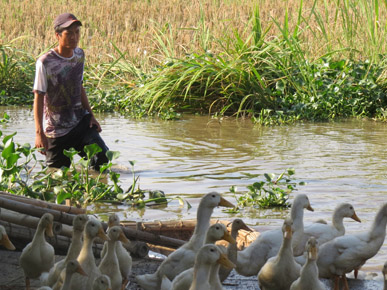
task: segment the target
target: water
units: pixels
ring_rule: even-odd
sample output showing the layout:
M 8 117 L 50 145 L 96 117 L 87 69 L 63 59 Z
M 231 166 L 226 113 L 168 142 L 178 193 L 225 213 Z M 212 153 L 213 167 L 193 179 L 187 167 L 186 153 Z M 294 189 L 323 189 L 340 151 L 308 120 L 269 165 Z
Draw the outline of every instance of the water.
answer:
M 254 126 L 248 121 L 225 120 L 217 121 L 204 117 L 191 116 L 179 121 L 141 120 L 133 120 L 114 114 L 102 114 L 97 117 L 103 129 L 102 136 L 111 150 L 119 151 L 121 155 L 116 161 L 115 169 L 121 173 L 121 183 L 125 189 L 132 183 L 132 175 L 129 160 L 136 161 L 134 168 L 136 176 L 140 175 L 140 188 L 145 189 L 162 190 L 170 197 L 182 196 L 194 207 L 189 209 L 175 200 L 166 206 L 150 209 L 134 210 L 125 206 L 95 205 L 89 207 L 104 220 L 111 211 L 119 212 L 122 220 L 146 221 L 151 220 L 187 219 L 196 218 L 196 210 L 200 196 L 211 191 L 219 191 L 231 202 L 236 202 L 228 189 L 234 184 L 241 192 L 248 185 L 255 181 L 246 178 L 244 173 L 254 174 L 273 173 L 280 174 L 287 168 L 295 168 L 296 172 L 294 178 L 298 181 L 305 181 L 307 186 L 298 187 L 298 192 L 307 194 L 315 211 L 311 212 L 305 211 L 304 220 L 306 224 L 321 218 L 331 221 L 332 210 L 340 202 L 350 202 L 355 208 L 358 216 L 362 220 L 360 224 L 346 218 L 345 223 L 348 234 L 368 230 L 380 205 L 387 200 L 386 157 L 385 137 L 387 133 L 387 125 L 368 121 L 348 121 L 333 123 L 312 123 L 278 127 L 266 127 Z M 19 132 L 13 140 L 21 144 L 28 142 L 34 145 L 34 126 L 31 109 L 0 107 L 0 117 L 6 111 L 11 117 L 11 122 L 0 126 L 3 133 Z M 241 216 L 247 224 L 258 229 L 267 229 L 281 226 L 283 218 L 289 211 L 245 209 L 241 214 L 230 215 L 217 208 L 213 213 L 214 218 L 230 219 Z M 387 259 L 387 241 L 378 254 L 363 267 L 360 277 L 371 278 L 374 271 L 379 274 L 381 267 Z

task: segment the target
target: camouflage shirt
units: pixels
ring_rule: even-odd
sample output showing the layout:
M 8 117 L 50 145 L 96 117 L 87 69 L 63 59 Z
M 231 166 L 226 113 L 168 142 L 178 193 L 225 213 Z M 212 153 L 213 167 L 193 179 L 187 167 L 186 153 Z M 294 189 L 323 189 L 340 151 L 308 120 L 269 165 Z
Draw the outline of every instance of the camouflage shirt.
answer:
M 62 57 L 53 50 L 51 50 L 39 57 L 36 63 L 36 70 L 34 86 L 34 92 L 44 93 L 43 123 L 44 131 L 47 137 L 54 138 L 66 135 L 69 131 L 75 127 L 86 113 L 86 110 L 82 107 L 81 100 L 81 91 L 83 79 L 84 59 L 85 59 L 83 50 L 79 48 L 75 48 L 72 58 L 66 58 Z

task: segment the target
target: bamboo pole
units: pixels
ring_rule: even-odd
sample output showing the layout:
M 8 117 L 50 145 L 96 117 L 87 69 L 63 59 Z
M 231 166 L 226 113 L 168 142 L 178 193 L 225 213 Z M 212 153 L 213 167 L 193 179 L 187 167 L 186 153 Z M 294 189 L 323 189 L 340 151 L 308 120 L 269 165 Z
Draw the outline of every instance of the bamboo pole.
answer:
M 37 218 L 25 216 L 23 220 L 28 222 L 24 225 L 19 223 L 19 220 L 15 224 L 13 221 L 16 214 L 9 211 L 4 211 L 3 209 L 0 224 L 4 225 L 8 234 L 10 238 L 20 241 L 24 244 L 28 243 L 32 240 L 34 235 L 36 231 L 35 221 L 33 221 Z M 72 227 L 67 225 L 63 225 L 62 230 L 54 232 L 54 238 L 46 237 L 46 238 L 49 243 L 52 244 L 56 251 L 56 253 L 61 253 L 65 255 L 71 242 L 72 234 Z M 123 244 L 124 247 L 130 252 L 133 257 L 143 258 L 148 254 L 149 248 L 145 242 L 137 241 L 132 241 L 127 245 Z M 93 252 L 98 255 L 101 249 L 103 245 L 103 241 L 97 238 L 95 241 L 96 246 Z
M 54 215 L 54 220 L 68 225 L 72 225 L 72 222 L 75 215 L 69 214 L 51 209 L 38 207 L 33 205 L 26 204 L 22 202 L 8 199 L 0 196 L 0 207 L 14 211 L 30 215 L 36 217 L 40 218 L 44 213 L 48 212 Z M 177 248 L 184 244 L 185 241 L 165 236 L 138 230 L 129 228 L 127 227 L 123 227 L 123 231 L 129 239 L 133 239 L 143 241 L 149 243 L 173 248 Z M 107 223 L 101 222 L 105 230 L 107 229 Z
M 196 220 L 192 219 L 188 220 L 170 221 L 141 222 L 120 222 L 127 227 L 140 229 L 145 232 L 163 235 L 187 241 L 191 236 L 196 226 Z M 248 246 L 259 236 L 259 232 L 255 231 L 251 232 L 244 230 L 239 230 L 237 240 L 238 249 L 241 250 Z M 221 223 L 227 226 L 230 233 L 231 231 L 231 222 L 227 220 L 211 219 L 210 224 Z M 227 246 L 227 242 L 223 241 L 219 243 Z
M 71 214 L 84 214 L 86 213 L 86 209 L 74 207 L 73 206 L 63 205 L 53 203 L 26 197 L 8 193 L 6 192 L 0 191 L 0 197 L 5 197 L 14 200 L 26 203 L 44 208 L 53 209 L 59 211 L 60 211 Z
M 20 250 L 32 240 L 36 231 L 36 230 L 31 228 L 22 226 L 8 222 L 0 220 L 0 225 L 4 226 L 10 239 L 15 245 Z M 61 235 L 54 235 L 54 237 L 46 237 L 47 242 L 51 244 L 55 249 L 55 254 L 66 255 L 69 247 L 71 243 L 71 238 Z M 102 249 L 102 244 L 98 243 L 94 243 L 93 248 L 93 252 L 96 257 L 99 257 L 100 253 Z
M 35 217 L 24 214 L 22 214 L 12 211 L 5 209 L 4 208 L 1 212 L 0 217 L 1 220 L 18 225 L 36 229 L 40 220 L 40 218 Z M 53 228 L 53 233 L 55 234 L 59 234 L 63 231 L 63 227 L 61 223 L 55 222 L 54 221 Z
M 48 212 L 54 216 L 54 220 L 68 225 L 72 225 L 72 222 L 75 215 L 66 213 L 52 209 L 39 207 L 15 200 L 11 200 L 0 195 L 0 207 L 21 213 L 27 214 L 36 217 L 40 218 L 44 214 Z

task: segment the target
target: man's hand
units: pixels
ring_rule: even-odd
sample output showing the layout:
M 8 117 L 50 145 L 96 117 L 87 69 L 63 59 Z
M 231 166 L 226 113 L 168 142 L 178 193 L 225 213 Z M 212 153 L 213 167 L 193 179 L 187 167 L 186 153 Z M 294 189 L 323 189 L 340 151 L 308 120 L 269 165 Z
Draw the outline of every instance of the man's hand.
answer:
M 102 129 L 99 123 L 95 118 L 94 115 L 92 115 L 90 121 L 90 128 L 93 128 L 91 127 L 96 126 L 96 128 L 97 132 L 101 132 L 102 130 Z
M 41 149 L 39 151 L 39 152 L 44 155 L 46 155 L 46 151 L 48 147 L 48 145 L 47 138 L 44 133 L 37 133 L 35 139 L 35 148 Z

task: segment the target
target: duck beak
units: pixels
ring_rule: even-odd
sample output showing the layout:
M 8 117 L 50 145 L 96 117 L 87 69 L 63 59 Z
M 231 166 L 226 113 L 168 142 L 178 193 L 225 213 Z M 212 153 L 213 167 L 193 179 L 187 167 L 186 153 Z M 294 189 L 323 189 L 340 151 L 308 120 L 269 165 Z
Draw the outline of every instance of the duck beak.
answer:
M 228 207 L 234 207 L 234 205 L 222 197 L 221 198 L 219 204 L 219 206 Z
M 105 241 L 109 241 L 110 239 L 105 233 L 102 227 L 101 227 L 98 232 L 98 235 L 97 236 L 101 238 L 101 239 Z
M 355 212 L 351 217 L 352 219 L 356 221 L 361 223 L 361 221 L 356 214 Z
M 312 260 L 317 260 L 317 255 L 318 253 L 317 248 L 316 246 L 312 246 L 312 248 L 310 250 L 309 255 L 309 259 Z
M 290 226 L 286 226 L 284 236 L 284 238 L 291 239 L 292 237 L 292 227 Z
M 236 244 L 236 240 L 232 237 L 228 231 L 226 231 L 223 236 L 222 239 L 227 241 L 228 242 L 232 244 Z
M 122 231 L 119 237 L 119 241 L 120 241 L 124 244 L 129 244 L 130 242 L 127 238 L 123 232 Z
M 9 250 L 13 250 L 17 249 L 15 247 L 9 239 L 8 235 L 6 234 L 5 233 L 2 237 L 1 241 L 0 239 L 0 244 L 4 245 L 5 248 Z
M 306 209 L 310 211 L 314 212 L 314 209 L 312 208 L 310 204 L 309 204 Z
M 254 230 L 250 228 L 245 224 L 243 224 L 241 228 L 242 229 L 250 232 L 254 232 Z
M 230 261 L 227 257 L 227 255 L 223 254 L 221 254 L 219 259 L 217 261 L 218 264 L 222 265 L 226 268 L 231 269 L 236 267 L 236 265 Z
M 80 265 L 79 266 L 76 270 L 76 272 L 84 276 L 88 276 L 84 271 Z
M 46 233 L 48 237 L 52 237 L 54 236 L 53 231 L 53 223 L 50 223 L 46 228 Z

